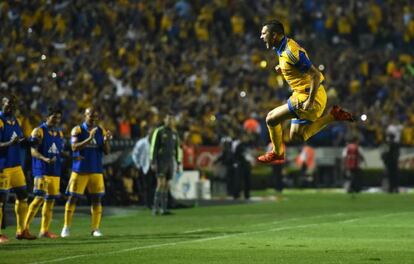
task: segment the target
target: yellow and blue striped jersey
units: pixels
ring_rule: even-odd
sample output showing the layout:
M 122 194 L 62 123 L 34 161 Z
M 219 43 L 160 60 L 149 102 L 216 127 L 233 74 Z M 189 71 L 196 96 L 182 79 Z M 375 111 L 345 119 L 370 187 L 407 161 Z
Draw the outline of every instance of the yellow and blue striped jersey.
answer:
M 19 139 L 23 139 L 23 133 L 19 123 L 17 119 L 13 116 L 7 116 L 0 112 L 0 142 L 6 142 L 10 141 L 13 136 L 17 136 Z M 19 142 L 10 146 L 0 149 L 0 169 L 6 168 L 10 168 L 22 165 L 21 155 L 20 150 L 21 152 L 21 146 Z
M 311 77 L 308 72 L 312 65 L 312 64 L 305 49 L 302 48 L 297 42 L 290 38 L 284 37 L 282 40 L 281 44 L 278 48 L 274 48 L 279 58 L 279 65 L 281 69 L 283 76 L 291 88 L 295 92 L 308 92 L 311 84 Z M 324 79 L 324 77 L 321 73 L 321 83 Z

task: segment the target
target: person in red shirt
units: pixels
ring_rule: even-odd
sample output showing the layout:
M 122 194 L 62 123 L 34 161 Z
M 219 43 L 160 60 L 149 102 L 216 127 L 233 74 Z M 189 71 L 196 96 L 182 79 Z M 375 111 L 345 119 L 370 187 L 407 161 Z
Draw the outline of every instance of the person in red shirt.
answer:
M 342 156 L 344 164 L 345 173 L 346 177 L 349 181 L 346 187 L 348 193 L 357 193 L 361 191 L 361 163 L 366 161 L 365 160 L 362 148 L 359 145 L 359 141 L 356 136 L 352 138 L 351 142 L 346 145 L 342 152 Z

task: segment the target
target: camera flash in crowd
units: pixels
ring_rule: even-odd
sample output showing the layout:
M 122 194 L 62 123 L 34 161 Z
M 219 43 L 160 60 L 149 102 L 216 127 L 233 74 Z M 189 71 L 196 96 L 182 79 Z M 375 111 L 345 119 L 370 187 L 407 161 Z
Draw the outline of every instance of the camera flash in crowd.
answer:
M 367 115 L 366 114 L 362 114 L 360 118 L 362 121 L 366 121 L 367 119 Z
M 325 67 L 322 63 L 321 65 L 318 66 L 319 71 L 324 71 Z

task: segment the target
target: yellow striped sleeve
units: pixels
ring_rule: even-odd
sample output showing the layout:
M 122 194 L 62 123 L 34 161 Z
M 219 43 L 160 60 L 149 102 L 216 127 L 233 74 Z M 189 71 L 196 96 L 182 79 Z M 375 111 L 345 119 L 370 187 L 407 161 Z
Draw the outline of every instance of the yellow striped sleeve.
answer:
M 72 137 L 76 137 L 81 133 L 81 129 L 80 126 L 76 126 L 72 129 L 71 134 Z
M 39 128 L 41 127 L 36 127 L 31 133 L 31 137 L 33 138 L 42 139 L 43 137 L 43 129 Z

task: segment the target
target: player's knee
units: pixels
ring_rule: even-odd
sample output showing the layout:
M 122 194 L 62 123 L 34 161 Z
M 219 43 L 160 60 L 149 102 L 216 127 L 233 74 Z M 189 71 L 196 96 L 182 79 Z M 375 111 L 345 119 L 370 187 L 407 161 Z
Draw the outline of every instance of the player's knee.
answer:
M 266 124 L 269 126 L 274 126 L 278 124 L 278 121 L 276 117 L 275 117 L 270 113 L 268 113 L 266 117 Z

